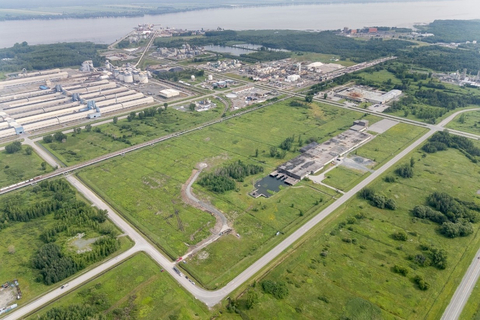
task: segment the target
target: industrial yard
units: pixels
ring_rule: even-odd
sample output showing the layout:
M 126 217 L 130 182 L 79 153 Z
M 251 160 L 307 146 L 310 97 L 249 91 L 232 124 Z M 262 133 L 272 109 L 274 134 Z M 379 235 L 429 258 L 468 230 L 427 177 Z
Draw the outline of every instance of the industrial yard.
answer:
M 104 114 L 125 111 L 135 107 L 150 105 L 154 102 L 153 98 L 123 85 L 114 79 L 110 79 L 97 72 L 79 72 L 74 70 L 62 71 L 56 69 L 35 73 L 21 74 L 0 84 L 0 138 L 6 138 L 27 132 L 31 132 L 53 126 L 83 120 L 97 118 Z

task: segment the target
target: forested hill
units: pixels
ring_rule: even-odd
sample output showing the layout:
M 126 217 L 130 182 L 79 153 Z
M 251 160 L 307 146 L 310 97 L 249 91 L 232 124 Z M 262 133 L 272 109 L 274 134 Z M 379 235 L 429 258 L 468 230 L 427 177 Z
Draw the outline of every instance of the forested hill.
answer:
M 17 43 L 11 48 L 0 49 L 0 72 L 15 72 L 25 68 L 28 70 L 42 70 L 54 68 L 73 67 L 80 67 L 81 63 L 86 60 L 93 60 L 94 65 L 98 66 L 103 60 L 98 54 L 98 49 L 106 49 L 107 45 L 100 45 L 89 42 L 59 43 L 55 44 L 30 46 L 26 41 L 21 44 Z
M 424 32 L 432 33 L 436 36 L 424 38 L 423 41 L 433 43 L 442 42 L 447 43 L 456 42 L 454 43 L 470 41 L 471 42 L 475 40 L 480 42 L 480 20 L 435 20 L 434 22 L 426 26 L 418 27 Z

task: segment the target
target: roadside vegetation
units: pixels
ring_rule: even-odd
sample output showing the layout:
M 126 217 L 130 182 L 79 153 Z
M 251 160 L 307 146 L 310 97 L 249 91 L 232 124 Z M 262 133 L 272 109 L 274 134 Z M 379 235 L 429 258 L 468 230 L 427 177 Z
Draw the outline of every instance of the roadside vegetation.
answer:
M 65 180 L 54 180 L 40 182 L 35 186 L 29 187 L 1 197 L 0 208 L 0 245 L 3 257 L 0 262 L 0 277 L 3 282 L 18 279 L 24 297 L 18 303 L 23 304 L 42 293 L 50 289 L 51 285 L 61 281 L 97 262 L 102 260 L 107 256 L 119 250 L 124 250 L 131 244 L 127 238 L 115 239 L 119 232 L 106 218 L 105 212 L 92 207 L 79 197 Z
M 469 111 L 456 116 L 455 119 L 450 122 L 447 126 L 447 128 L 458 130 L 475 134 L 480 134 L 480 111 Z
M 20 142 L 16 141 L 5 146 L 5 150 L 0 151 L 0 187 L 4 187 L 45 174 L 52 171 L 52 167 L 45 162 L 36 154 L 32 147 L 28 146 L 22 146 Z
M 85 129 L 77 130 L 64 136 L 65 141 L 58 139 L 54 136 L 47 135 L 40 143 L 65 164 L 70 165 L 82 162 L 115 151 L 165 135 L 199 125 L 209 120 L 212 120 L 220 116 L 223 111 L 220 106 L 211 111 L 201 112 L 184 112 L 178 111 L 170 107 L 163 111 L 158 111 L 152 114 L 147 111 L 147 116 L 144 111 L 130 113 L 129 117 L 125 119 L 120 119 L 108 124 L 93 127 L 87 125 Z
M 398 166 L 392 168 L 369 186 L 369 193 L 365 190 L 332 214 L 332 219 L 323 223 L 301 241 L 281 263 L 268 271 L 266 276 L 241 288 L 229 310 L 254 318 L 274 317 L 278 319 L 315 318 L 321 308 L 324 318 L 355 318 L 361 315 L 366 319 L 439 319 L 480 244 L 479 225 L 476 218 L 479 203 L 476 186 L 479 178 L 479 167 L 458 150 L 452 148 L 436 153 L 426 153 L 419 148 L 404 159 Z M 443 232 L 444 228 L 453 221 L 464 223 L 467 218 L 471 232 L 460 237 L 453 238 Z M 379 207 L 373 198 L 378 194 L 395 201 L 397 206 L 394 211 Z M 268 281 L 279 283 L 284 287 L 282 296 L 276 296 L 263 286 Z M 397 169 L 404 166 L 413 167 L 413 177 L 401 177 L 396 174 Z M 433 221 L 437 216 L 445 222 Z
M 34 314 L 26 319 L 40 319 L 44 320 L 59 319 L 145 319 L 155 320 L 160 318 L 165 319 L 208 319 L 210 313 L 205 305 L 197 300 L 186 291 L 166 272 L 161 273 L 161 268 L 144 253 L 139 253 L 92 281 L 77 289 Z

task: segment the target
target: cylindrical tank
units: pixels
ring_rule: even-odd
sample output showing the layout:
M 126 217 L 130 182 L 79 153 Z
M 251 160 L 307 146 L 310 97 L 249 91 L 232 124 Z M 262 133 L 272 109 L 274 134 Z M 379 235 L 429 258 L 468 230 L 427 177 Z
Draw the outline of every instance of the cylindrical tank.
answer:
M 213 80 L 213 76 L 212 75 L 208 75 L 208 80 L 211 81 Z
M 124 81 L 125 76 L 125 72 L 121 71 L 120 71 L 117 78 L 119 81 Z
M 191 80 L 194 81 L 195 81 L 195 76 L 193 75 L 191 75 Z
M 147 83 L 148 83 L 148 77 L 146 72 L 140 72 L 139 75 L 139 82 L 144 84 Z
M 120 71 L 116 68 L 113 70 L 113 74 L 116 79 L 118 79 Z
M 139 71 L 136 71 L 136 70 L 132 72 L 133 76 L 133 80 L 135 81 L 139 81 Z
M 124 82 L 127 83 L 133 83 L 133 77 L 132 73 L 128 72 L 125 72 L 124 75 Z

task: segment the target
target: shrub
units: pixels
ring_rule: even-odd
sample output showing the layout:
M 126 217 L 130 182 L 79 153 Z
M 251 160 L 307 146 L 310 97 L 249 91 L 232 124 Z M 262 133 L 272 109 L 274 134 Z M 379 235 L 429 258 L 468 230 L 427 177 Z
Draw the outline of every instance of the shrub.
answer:
M 392 238 L 399 241 L 406 241 L 408 238 L 407 234 L 403 231 L 400 231 L 392 234 Z
M 262 288 L 265 293 L 273 295 L 274 297 L 278 299 L 282 299 L 288 296 L 289 292 L 288 288 L 284 282 L 279 282 L 268 280 L 266 280 L 262 282 Z
M 403 276 L 407 276 L 409 271 L 408 270 L 406 267 L 395 265 L 393 268 L 393 272 L 400 274 Z

